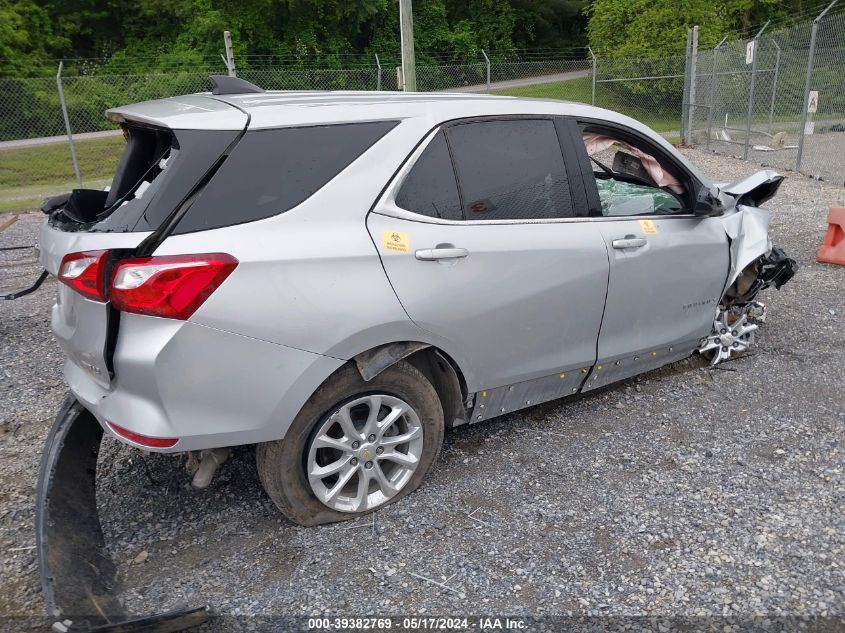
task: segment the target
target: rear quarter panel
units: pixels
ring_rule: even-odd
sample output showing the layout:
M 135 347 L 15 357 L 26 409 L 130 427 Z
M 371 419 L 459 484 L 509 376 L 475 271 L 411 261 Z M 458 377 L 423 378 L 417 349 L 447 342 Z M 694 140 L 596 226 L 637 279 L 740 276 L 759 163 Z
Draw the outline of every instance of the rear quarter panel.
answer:
M 406 121 L 387 134 L 308 200 L 283 214 L 250 223 L 168 237 L 154 254 L 225 252 L 239 259 L 239 266 L 191 318 L 191 322 L 319 354 L 345 359 L 377 345 L 398 340 L 420 340 L 437 344 L 411 322 L 399 302 L 383 270 L 376 248 L 366 229 L 366 217 L 375 199 L 428 127 Z

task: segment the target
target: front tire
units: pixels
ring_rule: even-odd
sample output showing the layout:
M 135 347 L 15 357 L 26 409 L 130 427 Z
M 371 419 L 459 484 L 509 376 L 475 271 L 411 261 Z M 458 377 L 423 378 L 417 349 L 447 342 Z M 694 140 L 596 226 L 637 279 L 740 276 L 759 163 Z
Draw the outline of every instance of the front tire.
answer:
M 259 476 L 265 489 L 278 508 L 291 520 L 301 525 L 308 526 L 350 519 L 379 509 L 402 498 L 417 488 L 439 454 L 444 434 L 443 412 L 435 389 L 422 373 L 407 362 L 401 360 L 368 382 L 364 381 L 353 364 L 346 365 L 316 391 L 295 418 L 284 439 L 257 445 L 256 457 Z

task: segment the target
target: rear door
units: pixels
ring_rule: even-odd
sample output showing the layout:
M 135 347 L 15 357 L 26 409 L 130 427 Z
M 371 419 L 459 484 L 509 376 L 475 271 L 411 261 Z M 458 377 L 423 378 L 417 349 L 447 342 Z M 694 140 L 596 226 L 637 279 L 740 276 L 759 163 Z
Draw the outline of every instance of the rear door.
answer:
M 562 155 L 558 134 L 566 134 L 566 123 L 544 118 L 477 120 L 452 124 L 429 135 L 368 218 L 368 227 L 380 253 L 386 272 L 402 304 L 414 323 L 445 341 L 444 345 L 471 367 L 476 383 L 470 389 L 487 389 L 557 373 L 567 376 L 575 390 L 595 359 L 596 343 L 605 298 L 608 268 L 606 248 L 598 229 L 586 217 L 586 201 L 580 175 L 571 178 Z
M 610 261 L 610 275 L 606 306 L 598 343 L 598 363 L 584 387 L 590 389 L 684 358 L 697 348 L 699 339 L 709 333 L 727 276 L 729 263 L 728 241 L 720 218 L 695 217 L 692 212 L 695 181 L 657 147 L 649 145 L 632 131 L 613 129 L 604 130 L 586 126 L 584 135 L 593 156 L 588 160 L 585 144 L 578 145 L 584 164 L 595 161 L 591 171 L 586 172 L 588 196 L 595 199 L 596 224 L 607 247 Z M 652 157 L 661 171 L 648 166 Z M 610 144 L 609 134 L 623 142 Z M 658 178 L 664 186 L 651 181 Z

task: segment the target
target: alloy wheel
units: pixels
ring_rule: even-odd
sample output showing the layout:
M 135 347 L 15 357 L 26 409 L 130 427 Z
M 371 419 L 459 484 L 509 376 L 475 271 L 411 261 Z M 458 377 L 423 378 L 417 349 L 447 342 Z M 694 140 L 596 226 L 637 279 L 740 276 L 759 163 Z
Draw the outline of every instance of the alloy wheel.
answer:
M 320 501 L 333 510 L 344 512 L 361 512 L 378 508 L 401 491 L 408 483 L 419 464 L 423 449 L 423 431 L 420 417 L 411 405 L 397 397 L 386 394 L 371 394 L 354 399 L 346 403 L 322 420 L 307 449 L 306 471 L 311 489 Z

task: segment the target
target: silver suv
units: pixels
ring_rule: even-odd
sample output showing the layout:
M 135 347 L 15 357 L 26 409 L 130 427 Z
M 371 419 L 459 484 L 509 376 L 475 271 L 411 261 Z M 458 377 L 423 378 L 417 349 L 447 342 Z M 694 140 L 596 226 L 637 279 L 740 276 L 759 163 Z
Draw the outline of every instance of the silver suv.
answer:
M 61 281 L 51 325 L 67 356 L 65 375 L 75 400 L 113 437 L 138 448 L 201 458 L 198 486 L 205 484 L 233 445 L 255 444 L 259 476 L 272 500 L 290 519 L 305 525 L 334 521 L 377 509 L 414 491 L 437 458 L 446 428 L 475 423 L 556 398 L 589 391 L 702 351 L 718 362 L 748 348 L 763 308 L 755 299 L 760 289 L 789 280 L 794 263 L 768 241 L 768 214 L 758 207 L 775 193 L 782 177 L 765 171 L 735 185 L 714 185 L 658 134 L 628 117 L 584 104 L 475 95 L 331 92 L 267 92 L 240 80 L 217 78 L 214 92 L 145 102 L 108 111 L 125 132 L 126 148 L 108 191 L 79 190 L 44 203 L 49 216 L 40 238 L 42 263 Z

